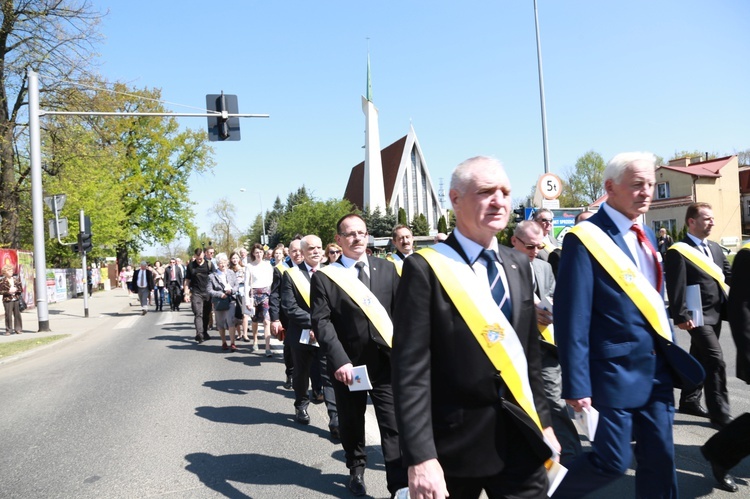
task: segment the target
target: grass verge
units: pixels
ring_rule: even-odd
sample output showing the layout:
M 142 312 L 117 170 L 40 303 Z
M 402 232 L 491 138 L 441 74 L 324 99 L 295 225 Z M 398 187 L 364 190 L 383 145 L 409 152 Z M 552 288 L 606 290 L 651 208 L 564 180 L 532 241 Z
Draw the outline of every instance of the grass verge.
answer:
M 37 347 L 57 341 L 70 336 L 69 334 L 62 334 L 60 335 L 54 335 L 50 336 L 10 342 L 0 344 L 0 359 L 19 354 Z

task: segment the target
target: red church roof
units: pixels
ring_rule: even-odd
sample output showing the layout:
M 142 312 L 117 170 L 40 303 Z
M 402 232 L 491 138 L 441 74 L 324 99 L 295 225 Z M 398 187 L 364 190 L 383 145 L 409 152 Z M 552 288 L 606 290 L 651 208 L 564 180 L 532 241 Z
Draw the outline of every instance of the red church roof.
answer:
M 386 205 L 390 205 L 391 199 L 395 189 L 395 183 L 407 137 L 406 135 L 381 150 L 381 157 L 385 197 Z M 349 180 L 343 197 L 352 203 L 359 209 L 363 208 L 364 192 L 364 161 L 352 168 Z

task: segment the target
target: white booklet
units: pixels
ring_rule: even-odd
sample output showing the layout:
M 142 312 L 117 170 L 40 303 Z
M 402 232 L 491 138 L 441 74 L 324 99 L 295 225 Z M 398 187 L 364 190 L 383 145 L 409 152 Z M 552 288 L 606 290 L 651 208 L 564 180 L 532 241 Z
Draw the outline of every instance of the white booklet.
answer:
M 318 340 L 314 340 L 311 344 L 310 339 L 310 329 L 304 329 L 301 331 L 300 338 L 300 343 L 318 347 L 320 346 L 317 341 Z
M 357 391 L 370 390 L 372 389 L 372 385 L 370 381 L 366 364 L 361 366 L 354 366 L 352 373 L 354 379 L 352 384 L 348 386 L 350 391 Z
M 597 410 L 592 406 L 588 408 L 583 408 L 581 412 L 575 412 L 575 422 L 580 432 L 586 436 L 593 443 L 598 424 L 599 414 Z
M 568 472 L 567 468 L 560 464 L 559 461 L 560 455 L 545 436 L 543 436 L 544 441 L 552 451 L 553 455 L 545 464 L 546 472 L 548 480 L 548 490 L 547 495 L 551 497 L 567 473 Z
M 694 285 L 690 285 L 686 287 L 685 300 L 686 307 L 691 318 L 696 327 L 702 326 L 704 325 L 704 321 L 702 309 L 702 301 L 700 291 L 700 287 L 699 283 Z

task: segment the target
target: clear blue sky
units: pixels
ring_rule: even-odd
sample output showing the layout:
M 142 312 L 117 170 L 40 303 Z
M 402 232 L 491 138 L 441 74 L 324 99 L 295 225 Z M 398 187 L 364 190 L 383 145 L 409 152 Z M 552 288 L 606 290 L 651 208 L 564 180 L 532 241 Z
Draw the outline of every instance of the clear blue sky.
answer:
M 215 173 L 190 179 L 199 229 L 208 232 L 207 209 L 224 195 L 240 207 L 239 227 L 248 227 L 259 211 L 261 199 L 264 209 L 304 183 L 320 199 L 341 198 L 352 167 L 364 159 L 364 120 L 359 97 L 365 93 L 368 37 L 372 72 L 373 99 L 380 112 L 381 143 L 384 147 L 406 134 L 412 122 L 434 182 L 444 179 L 446 190 L 451 171 L 461 161 L 476 154 L 492 155 L 504 162 L 517 198 L 526 196 L 544 169 L 535 38 L 533 0 L 491 1 L 256 1 L 92 0 L 97 8 L 110 11 L 102 24 L 101 73 L 109 79 L 126 81 L 138 87 L 160 87 L 167 101 L 203 108 L 206 94 L 223 92 L 239 95 L 240 113 L 270 113 L 270 119 L 244 119 L 241 142 L 215 143 Z M 683 149 L 728 153 L 750 148 L 750 64 L 749 2 L 742 0 L 635 0 L 625 1 L 578 0 L 538 0 L 551 172 L 563 174 L 590 148 L 608 158 L 621 151 L 648 150 L 666 158 Z M 181 121 L 191 128 L 205 129 L 204 118 Z

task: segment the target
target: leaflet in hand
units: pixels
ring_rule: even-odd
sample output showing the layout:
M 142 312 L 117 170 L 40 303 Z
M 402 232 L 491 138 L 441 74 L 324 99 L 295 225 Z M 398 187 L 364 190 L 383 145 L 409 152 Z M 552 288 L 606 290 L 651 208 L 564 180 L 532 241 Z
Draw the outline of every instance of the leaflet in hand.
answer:
M 700 285 L 696 284 L 694 285 L 686 286 L 685 301 L 686 307 L 695 327 L 699 327 L 704 325 L 704 321 L 702 309 L 702 301 L 700 291 Z
M 593 406 L 587 408 L 583 408 L 581 412 L 575 412 L 575 422 L 580 432 L 586 436 L 593 443 L 596 430 L 598 425 L 599 413 Z
M 353 367 L 352 374 L 354 379 L 352 384 L 348 386 L 350 391 L 357 391 L 370 390 L 372 389 L 372 385 L 369 378 L 366 365 Z
M 304 329 L 301 331 L 300 338 L 300 343 L 313 346 L 318 347 L 320 346 L 317 341 L 318 340 L 313 340 L 312 344 L 310 341 L 310 329 Z

